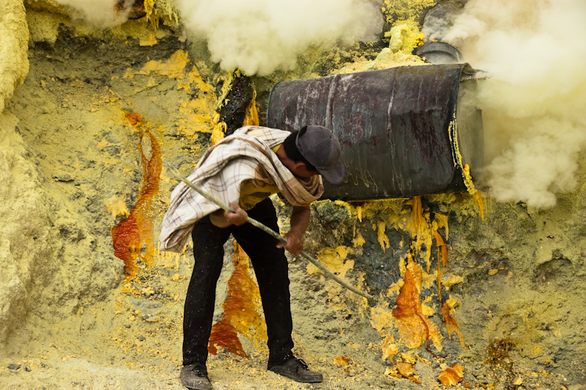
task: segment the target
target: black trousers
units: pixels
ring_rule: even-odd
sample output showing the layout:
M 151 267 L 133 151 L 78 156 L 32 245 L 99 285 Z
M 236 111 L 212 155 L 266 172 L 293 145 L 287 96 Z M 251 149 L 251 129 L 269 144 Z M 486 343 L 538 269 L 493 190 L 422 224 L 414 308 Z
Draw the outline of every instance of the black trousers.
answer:
M 291 337 L 292 327 L 287 259 L 282 248 L 276 248 L 277 240 L 266 233 L 248 223 L 241 226 L 232 226 L 225 228 L 219 228 L 212 224 L 208 216 L 195 223 L 192 233 L 194 248 L 195 264 L 187 292 L 184 309 L 183 365 L 194 364 L 206 365 L 208 351 L 208 343 L 211 331 L 215 304 L 216 286 L 222 267 L 224 253 L 223 246 L 231 233 L 250 258 L 259 287 L 268 334 L 269 364 L 279 362 L 291 353 L 293 342 Z M 248 215 L 278 232 L 276 213 L 271 201 L 267 198 L 248 211 Z

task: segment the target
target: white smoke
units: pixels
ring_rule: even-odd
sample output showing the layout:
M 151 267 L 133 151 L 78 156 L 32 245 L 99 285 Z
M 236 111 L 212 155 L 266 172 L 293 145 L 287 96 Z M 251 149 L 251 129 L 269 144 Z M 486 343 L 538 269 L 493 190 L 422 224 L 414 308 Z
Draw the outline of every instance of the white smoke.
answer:
M 545 0 L 523 1 L 497 0 L 470 0 L 444 39 L 462 50 L 465 60 L 477 68 L 487 71 L 491 77 L 482 83 L 479 96 L 480 106 L 484 114 L 485 135 L 489 164 L 486 170 L 488 182 L 494 197 L 501 201 L 525 201 L 530 207 L 546 208 L 556 205 L 556 193 L 571 192 L 576 188 L 576 174 L 586 143 L 586 25 L 586 0 Z
M 127 21 L 134 0 L 125 0 L 121 1 L 115 0 L 55 0 L 60 4 L 68 6 L 75 10 L 76 14 L 72 15 L 82 18 L 92 24 L 101 27 L 111 27 L 122 24 Z
M 222 0 L 177 0 L 177 5 L 186 28 L 198 37 L 206 40 L 213 60 L 219 63 L 224 70 L 239 68 L 248 75 L 266 75 L 278 69 L 290 69 L 295 66 L 298 55 L 313 44 L 349 44 L 359 40 L 371 39 L 382 30 L 382 17 L 376 1 L 366 0 Z

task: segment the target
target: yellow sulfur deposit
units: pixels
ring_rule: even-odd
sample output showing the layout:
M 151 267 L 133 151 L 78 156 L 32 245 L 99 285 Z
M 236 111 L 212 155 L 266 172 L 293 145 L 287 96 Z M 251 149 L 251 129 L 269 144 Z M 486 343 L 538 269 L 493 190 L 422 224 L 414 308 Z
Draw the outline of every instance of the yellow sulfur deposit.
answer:
M 214 87 L 204 80 L 197 68 L 193 64 L 189 69 L 190 61 L 187 51 L 177 50 L 166 60 L 149 60 L 138 72 L 129 67 L 124 74 L 124 78 L 129 79 L 133 78 L 137 75 L 148 76 L 154 73 L 176 80 L 176 89 L 188 92 L 194 91 L 198 93 L 192 98 L 187 97 L 179 102 L 179 118 L 177 126 L 177 131 L 188 138 L 196 139 L 199 133 L 211 133 L 214 127 L 213 123 L 214 113 L 217 102 Z M 157 86 L 153 81 L 149 81 L 141 90 L 153 88 Z
M 353 245 L 356 250 L 365 243 L 360 229 L 364 229 L 364 225 L 372 227 L 382 251 L 387 250 L 393 246 L 400 248 L 407 246 L 408 251 L 406 256 L 400 259 L 398 266 L 401 278 L 388 287 L 385 293 L 386 297 L 380 301 L 378 306 L 370 310 L 371 324 L 381 336 L 381 355 L 387 361 L 392 361 L 399 352 L 407 350 L 416 353 L 419 348 L 434 349 L 440 352 L 443 348 L 443 339 L 439 325 L 433 318 L 441 318 L 448 336 L 457 335 L 463 348 L 464 338 L 454 317 L 456 301 L 444 292 L 455 284 L 464 282 L 460 275 L 443 275 L 443 270 L 448 264 L 448 241 L 449 235 L 448 214 L 436 211 L 432 212 L 427 202 L 423 197 L 418 196 L 410 199 L 393 199 L 364 202 L 357 206 L 337 201 L 355 218 Z M 387 376 L 415 380 L 416 374 L 410 363 L 399 360 L 394 362 L 394 366 L 387 370 Z M 407 242 L 392 243 L 387 233 L 389 228 L 407 234 Z M 342 262 L 333 248 L 322 252 L 329 254 L 320 259 L 331 266 L 337 264 L 331 259 L 337 259 L 338 268 Z M 435 201 L 449 204 L 458 200 L 453 194 L 431 197 Z M 431 258 L 434 251 L 437 257 Z M 448 298 L 445 302 L 444 295 Z
M 260 123 L 257 106 L 256 101 L 256 89 L 254 89 L 252 99 L 248 106 L 246 110 L 245 117 L 243 122 L 243 126 L 256 125 Z
M 319 261 L 323 264 L 331 271 L 343 278 L 345 277 L 348 271 L 352 269 L 354 265 L 354 261 L 346 258 L 351 252 L 351 248 L 344 246 L 339 246 L 335 248 L 325 248 L 320 251 L 317 257 Z M 308 264 L 307 271 L 311 274 L 319 272 L 318 268 L 311 264 Z
M 460 383 L 463 379 L 464 368 L 461 364 L 457 363 L 452 366 L 444 368 L 442 372 L 439 374 L 438 379 L 441 384 L 445 386 L 451 386 Z
M 418 23 L 413 20 L 406 20 L 395 23 L 389 32 L 385 33 L 385 37 L 390 38 L 389 48 L 393 53 L 402 52 L 407 53 L 411 53 L 414 49 L 423 44 L 424 38 L 424 34 L 419 29 Z
M 407 353 L 401 353 L 395 361 L 393 366 L 388 368 L 385 372 L 385 375 L 397 379 L 407 379 L 415 383 L 419 384 L 422 382 L 416 372 L 415 365 L 417 362 L 417 358 L 411 354 Z
M 392 23 L 396 20 L 401 20 L 410 19 L 414 20 L 420 17 L 423 12 L 436 4 L 436 0 L 383 0 L 382 11 L 388 22 Z
M 459 338 L 460 343 L 461 347 L 465 346 L 464 340 L 464 336 L 459 327 L 456 321 L 453 317 L 453 313 L 456 302 L 451 298 L 443 304 L 441 308 L 441 312 L 442 318 L 446 326 L 447 332 L 449 336 L 455 333 Z
M 348 358 L 348 357 L 340 355 L 341 356 L 337 356 L 333 359 L 333 363 L 338 366 L 342 367 L 347 366 L 353 362 Z
M 354 247 L 360 247 L 364 245 L 365 241 L 364 237 L 362 235 L 359 231 L 355 230 L 354 238 L 353 239 L 352 243 Z
M 147 75 L 153 72 L 157 72 L 158 74 L 177 79 L 185 77 L 185 69 L 189 62 L 188 54 L 183 50 L 177 50 L 168 60 L 164 61 L 151 60 L 146 63 L 141 70 L 136 74 Z
M 119 216 L 129 216 L 129 211 L 125 202 L 124 199 L 114 195 L 104 202 L 108 210 L 112 215 L 113 219 Z
M 394 337 L 389 333 L 383 340 L 381 345 L 382 353 L 382 359 L 386 361 L 390 361 L 399 351 L 399 347 Z
M 173 1 L 171 0 L 144 0 L 144 8 L 146 15 L 146 20 L 152 28 L 156 30 L 161 22 L 170 26 L 175 26 L 179 24 L 179 16 L 174 8 Z
M 215 112 L 212 117 L 211 124 L 211 133 L 210 140 L 213 145 L 217 144 L 218 142 L 222 140 L 227 129 L 227 126 L 225 122 L 221 121 L 219 112 Z
M 198 133 L 211 133 L 213 128 L 213 119 L 214 107 L 216 103 L 216 97 L 214 89 L 211 85 L 204 80 L 196 67 L 192 67 L 185 77 L 178 82 L 178 88 L 188 91 L 193 90 L 198 91 L 196 97 L 186 100 L 181 103 L 179 108 L 180 116 L 178 128 L 179 132 L 191 138 L 195 138 Z
M 395 1 L 385 0 L 382 6 L 381 10 L 386 19 L 391 25 L 390 30 L 384 33 L 385 38 L 389 40 L 389 46 L 380 51 L 374 60 L 356 59 L 332 73 L 339 74 L 385 69 L 392 67 L 409 65 L 409 66 L 425 64 L 424 60 L 412 53 L 415 48 L 423 44 L 424 40 L 424 35 L 420 30 L 418 21 L 421 14 L 427 9 L 435 5 L 435 0 L 401 1 Z
M 388 237 L 385 232 L 386 228 L 386 226 L 385 222 L 381 221 L 379 221 L 376 225 L 377 235 L 379 244 L 384 253 L 389 247 L 390 249 L 390 241 Z

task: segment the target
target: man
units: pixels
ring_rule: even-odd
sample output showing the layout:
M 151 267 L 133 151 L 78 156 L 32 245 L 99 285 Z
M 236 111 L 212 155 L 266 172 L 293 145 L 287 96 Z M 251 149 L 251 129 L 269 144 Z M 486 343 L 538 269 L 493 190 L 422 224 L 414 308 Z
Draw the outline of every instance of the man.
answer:
M 323 194 L 322 178 L 333 184 L 339 184 L 346 174 L 340 156 L 340 145 L 334 134 L 327 128 L 320 126 L 307 126 L 296 132 L 290 132 L 258 126 L 248 126 L 239 129 L 209 150 L 202 158 L 188 179 L 231 206 L 232 211 L 223 211 L 181 182 L 173 191 L 169 210 L 165 216 L 161 231 L 161 244 L 163 249 L 181 251 L 190 232 L 193 240 L 195 264 L 187 293 L 184 310 L 183 366 L 180 377 L 184 386 L 191 389 L 211 389 L 206 367 L 208 343 L 212 325 L 216 285 L 223 263 L 223 245 L 231 234 L 250 257 L 258 283 L 267 327 L 269 356 L 267 369 L 299 382 L 320 383 L 323 375 L 309 370 L 304 361 L 293 356 L 292 325 L 287 264 L 284 249 L 296 254 L 303 249 L 303 236 L 310 222 L 309 204 Z M 246 222 L 249 216 L 278 232 L 276 212 L 268 196 L 276 192 L 293 207 L 290 222 L 290 230 L 285 234 L 286 244 L 282 245 L 277 240 Z

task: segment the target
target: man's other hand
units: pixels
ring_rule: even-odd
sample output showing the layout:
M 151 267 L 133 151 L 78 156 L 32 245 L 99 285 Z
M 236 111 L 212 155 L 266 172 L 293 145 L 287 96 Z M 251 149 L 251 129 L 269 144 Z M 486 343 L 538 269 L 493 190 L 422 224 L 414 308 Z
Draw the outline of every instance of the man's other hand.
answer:
M 231 210 L 225 211 L 224 213 L 224 217 L 229 224 L 229 225 L 233 225 L 240 226 L 246 223 L 248 219 L 248 215 L 247 215 L 246 211 L 240 208 L 238 202 L 233 202 L 229 205 Z
M 298 235 L 294 232 L 290 231 L 284 237 L 287 242 L 278 242 L 277 247 L 286 249 L 286 250 L 295 255 L 299 254 L 303 249 L 304 244 L 303 237 Z
M 225 228 L 229 226 L 234 225 L 240 226 L 247 222 L 248 218 L 247 212 L 240 208 L 237 202 L 234 202 L 230 204 L 231 211 L 225 211 L 220 209 L 210 215 L 210 219 L 213 225 L 221 228 Z

